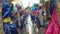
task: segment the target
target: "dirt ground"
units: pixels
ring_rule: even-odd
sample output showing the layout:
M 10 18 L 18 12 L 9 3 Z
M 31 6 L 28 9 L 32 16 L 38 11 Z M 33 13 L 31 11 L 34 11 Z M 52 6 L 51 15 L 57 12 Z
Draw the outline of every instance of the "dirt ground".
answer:
M 1 8 L 1 4 L 0 7 L 0 34 L 4 34 L 3 28 L 2 17 Z

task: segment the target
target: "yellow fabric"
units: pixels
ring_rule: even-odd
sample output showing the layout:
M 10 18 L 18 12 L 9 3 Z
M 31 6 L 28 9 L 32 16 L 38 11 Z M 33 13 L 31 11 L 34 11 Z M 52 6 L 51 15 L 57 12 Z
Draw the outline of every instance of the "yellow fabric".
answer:
M 19 16 L 20 19 L 22 16 Z M 18 17 L 18 16 L 17 15 L 17 17 Z
M 11 18 L 9 17 L 10 18 L 5 18 L 4 17 L 3 22 L 7 22 L 5 23 L 10 22 L 11 22 Z

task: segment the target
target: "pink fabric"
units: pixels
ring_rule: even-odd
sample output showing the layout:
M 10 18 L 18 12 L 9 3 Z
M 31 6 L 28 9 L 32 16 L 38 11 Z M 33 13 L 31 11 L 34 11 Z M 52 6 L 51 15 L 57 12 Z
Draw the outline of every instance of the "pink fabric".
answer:
M 59 27 L 59 25 L 58 14 L 56 8 L 56 7 L 55 5 L 53 12 L 52 17 L 54 20 L 57 26 Z
M 46 29 L 44 34 L 59 34 L 59 25 L 58 16 L 56 8 L 56 7 L 55 5 L 53 12 L 52 17 L 47 28 Z
M 50 20 L 49 24 L 44 34 L 52 34 L 53 32 L 53 27 L 54 25 L 53 24 L 54 20 Z

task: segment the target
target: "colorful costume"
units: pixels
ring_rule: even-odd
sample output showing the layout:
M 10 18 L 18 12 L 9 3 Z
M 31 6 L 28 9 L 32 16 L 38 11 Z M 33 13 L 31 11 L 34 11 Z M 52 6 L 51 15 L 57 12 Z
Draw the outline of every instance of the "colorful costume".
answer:
M 3 22 L 3 26 L 5 33 L 6 34 L 11 34 L 9 33 L 14 34 L 18 34 L 18 32 L 15 26 L 15 24 L 14 26 L 12 22 L 11 24 L 12 20 L 12 11 L 11 13 L 12 9 L 12 6 L 9 5 L 7 0 L 3 0 L 2 7 L 2 16 Z M 13 25 L 13 26 L 12 27 L 12 25 Z M 13 28 L 13 29 L 12 30 L 12 28 Z

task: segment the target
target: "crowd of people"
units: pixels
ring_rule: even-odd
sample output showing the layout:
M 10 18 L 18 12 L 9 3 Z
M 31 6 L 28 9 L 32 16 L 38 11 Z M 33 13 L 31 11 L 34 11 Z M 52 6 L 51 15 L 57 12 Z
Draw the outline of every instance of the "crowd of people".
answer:
M 44 34 L 45 28 L 47 28 L 50 20 L 52 19 L 53 11 L 55 6 L 55 2 L 53 2 L 53 0 L 45 2 L 46 3 L 42 2 L 44 3 L 40 2 L 39 4 L 33 4 L 33 6 L 29 7 L 28 5 L 27 7 L 23 9 L 21 5 L 19 3 L 15 4 L 10 3 L 14 0 L 3 0 L 2 7 L 2 12 L 3 26 L 5 34 Z M 52 26 L 51 25 L 51 27 L 52 27 Z M 31 30 L 31 31 L 30 32 L 30 30 Z M 46 34 L 46 33 L 45 32 L 45 34 Z

